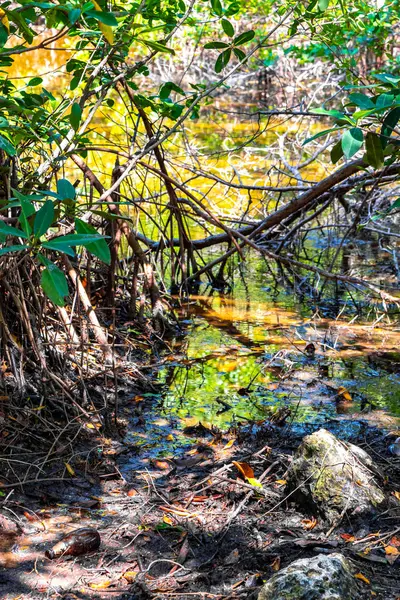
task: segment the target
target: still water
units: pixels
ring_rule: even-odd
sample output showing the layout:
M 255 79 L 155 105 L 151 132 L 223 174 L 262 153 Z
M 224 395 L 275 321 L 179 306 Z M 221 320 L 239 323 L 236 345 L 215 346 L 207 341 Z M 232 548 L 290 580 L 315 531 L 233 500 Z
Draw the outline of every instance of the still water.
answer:
M 399 428 L 400 402 L 400 331 L 394 317 L 363 318 L 346 314 L 345 298 L 338 299 L 343 314 L 341 318 L 331 318 L 338 308 L 327 303 L 300 302 L 291 289 L 275 288 L 261 261 L 252 255 L 241 277 L 238 272 L 231 291 L 225 294 L 206 288 L 204 293 L 181 302 L 180 314 L 185 332 L 171 344 L 172 354 L 157 362 L 160 393 L 145 395 L 146 421 L 131 416 L 131 407 L 125 410 L 130 423 L 127 440 L 140 446 L 140 460 L 178 452 L 189 444 L 183 429 L 199 424 L 224 430 L 238 423 L 264 422 L 279 415 L 285 408 L 286 422 L 298 428 L 325 426 L 357 431 L 363 423 L 390 429 Z M 305 349 L 312 342 L 316 353 L 310 357 Z

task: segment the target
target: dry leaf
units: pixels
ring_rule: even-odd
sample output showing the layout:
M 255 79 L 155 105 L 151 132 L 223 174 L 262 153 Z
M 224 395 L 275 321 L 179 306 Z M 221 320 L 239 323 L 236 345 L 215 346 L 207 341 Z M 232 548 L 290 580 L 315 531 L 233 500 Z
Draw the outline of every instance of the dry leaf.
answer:
M 154 466 L 161 470 L 168 470 L 171 468 L 171 464 L 169 462 L 160 460 L 154 460 L 154 463 L 153 461 Z
M 164 515 L 163 518 L 163 522 L 170 525 L 173 525 L 174 523 L 173 519 L 172 519 L 166 515 Z
M 396 499 L 400 501 L 400 492 L 396 491 L 392 493 L 394 494 L 392 495 L 394 495 Z
M 272 570 L 275 571 L 279 571 L 281 562 L 281 558 L 279 557 L 280 556 L 276 557 L 271 565 Z
M 394 555 L 398 556 L 400 553 L 399 549 L 394 546 L 390 545 L 389 545 L 385 547 L 385 553 L 388 555 Z
M 129 583 L 133 583 L 136 578 L 138 574 L 138 572 L 136 571 L 127 571 L 121 576 Z
M 355 536 L 350 534 L 345 533 L 340 535 L 340 537 L 348 543 L 356 541 L 355 540 Z
M 303 524 L 303 528 L 306 530 L 310 531 L 310 530 L 314 529 L 317 524 L 317 519 L 314 517 L 311 518 L 313 519 L 304 519 L 300 522 Z
M 341 386 L 337 389 L 337 393 L 340 398 L 340 400 L 342 400 L 350 402 L 352 401 L 352 397 L 348 390 L 345 387 Z
M 67 463 L 64 463 L 67 471 L 71 476 L 75 476 L 75 472 L 74 470 L 69 463 L 65 462 Z
M 136 489 L 132 488 L 128 490 L 127 494 L 129 497 L 133 497 L 137 495 L 138 493 Z
M 400 545 L 400 538 L 396 536 L 393 536 L 389 543 L 392 546 L 399 547 Z
M 244 462 L 240 462 L 232 461 L 233 465 L 237 468 L 242 476 L 246 479 L 253 479 L 255 478 L 253 469 L 252 468 L 248 463 Z
M 106 580 L 101 582 L 96 583 L 96 582 L 89 583 L 89 587 L 92 589 L 97 590 L 102 590 L 108 588 L 111 584 L 112 583 L 110 580 Z
M 191 513 L 188 511 L 184 509 L 178 508 L 173 508 L 165 506 L 159 506 L 159 509 L 167 513 L 188 518 L 197 516 L 197 514 L 195 513 Z
M 38 521 L 38 517 L 36 515 L 32 514 L 27 511 L 24 511 L 23 514 L 28 521 L 33 522 Z
M 286 485 L 287 481 L 288 480 L 280 479 L 278 480 L 276 480 L 275 483 L 281 485 Z
M 174 441 L 174 436 L 171 434 L 169 434 L 166 438 L 167 441 Z
M 194 496 L 191 500 L 192 503 L 202 503 L 208 500 L 208 496 L 204 495 L 202 496 Z
M 232 447 L 236 440 L 234 439 L 230 439 L 232 440 L 229 440 L 227 444 L 223 447 L 223 451 L 224 450 L 228 449 Z
M 369 585 L 370 585 L 370 580 L 361 573 L 360 572 L 356 574 L 355 573 L 354 577 L 360 580 Z

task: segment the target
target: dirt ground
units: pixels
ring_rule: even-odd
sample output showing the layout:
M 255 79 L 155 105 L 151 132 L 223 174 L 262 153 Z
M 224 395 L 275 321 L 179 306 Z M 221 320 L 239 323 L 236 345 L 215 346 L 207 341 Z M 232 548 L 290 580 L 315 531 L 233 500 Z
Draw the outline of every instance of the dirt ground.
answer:
M 360 592 L 366 598 L 381 600 L 398 600 L 400 596 L 399 560 L 400 546 L 400 461 L 388 451 L 393 438 L 369 425 L 361 426 L 357 438 L 350 439 L 368 451 L 385 474 L 383 484 L 390 502 L 386 510 L 362 522 L 349 522 L 346 516 L 332 528 L 320 516 L 293 504 L 285 492 L 285 473 L 306 429 L 299 433 L 286 424 L 282 414 L 282 422 L 245 423 L 224 434 L 200 426 L 187 428 L 188 447 L 184 455 L 153 460 L 129 471 L 127 466 L 134 450 L 120 441 L 110 440 L 103 456 L 81 471 L 75 470 L 68 480 L 49 480 L 22 488 L 3 487 L 0 505 L 0 597 L 5 600 L 54 598 L 79 599 L 157 600 L 175 598 L 182 600 L 205 599 L 225 600 L 256 598 L 263 582 L 296 559 L 340 551 L 353 562 Z M 50 561 L 43 553 L 67 532 L 86 526 L 97 528 L 102 539 L 99 550 L 80 557 L 63 557 Z M 332 428 L 340 438 L 340 424 L 331 423 Z M 251 476 L 262 484 L 251 485 Z

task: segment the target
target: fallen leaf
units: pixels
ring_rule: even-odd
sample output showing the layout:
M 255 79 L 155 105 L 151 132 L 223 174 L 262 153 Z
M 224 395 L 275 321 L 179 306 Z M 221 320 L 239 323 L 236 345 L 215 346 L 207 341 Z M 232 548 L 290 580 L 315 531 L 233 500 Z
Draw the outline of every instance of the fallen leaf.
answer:
M 247 478 L 248 483 L 253 486 L 258 488 L 262 489 L 263 487 L 261 483 L 258 479 L 254 478 Z
M 223 447 L 223 451 L 224 450 L 228 449 L 232 447 L 236 440 L 234 439 L 230 439 L 232 440 L 229 440 L 227 444 Z
M 399 549 L 394 546 L 390 545 L 389 545 L 385 547 L 385 553 L 388 555 L 394 555 L 398 556 L 400 553 Z
M 153 462 L 154 466 L 161 470 L 168 470 L 171 468 L 171 464 L 169 462 L 160 460 L 154 460 Z
M 169 434 L 166 438 L 167 441 L 174 441 L 174 436 L 171 434 Z
M 64 463 L 68 473 L 72 476 L 75 476 L 75 472 L 74 470 L 69 463 L 65 462 L 67 463 Z
M 24 511 L 23 514 L 28 521 L 33 522 L 37 521 L 38 519 L 38 517 L 36 515 L 32 514 L 27 511 Z
M 400 493 L 399 491 L 395 491 L 394 493 L 393 491 L 393 495 L 394 495 L 396 499 L 400 501 Z
M 242 476 L 246 479 L 254 479 L 254 472 L 252 468 L 248 463 L 244 462 L 240 462 L 232 461 L 232 463 L 239 471 Z
M 345 533 L 340 535 L 340 537 L 348 543 L 354 542 L 355 540 L 355 536 L 350 534 Z
M 400 545 L 400 538 L 396 536 L 393 536 L 389 543 L 392 546 L 399 547 Z
M 360 580 L 369 585 L 370 585 L 370 580 L 361 573 L 359 572 L 354 575 L 354 577 Z
M 272 570 L 275 571 L 279 571 L 281 562 L 281 558 L 279 557 L 280 556 L 276 557 L 271 565 Z
M 285 485 L 287 484 L 287 480 L 281 479 L 277 480 L 274 482 L 279 485 Z
M 313 519 L 304 519 L 300 522 L 302 523 L 304 529 L 310 531 L 315 528 L 315 527 L 317 524 L 317 519 L 314 517 L 311 518 Z
M 191 501 L 193 503 L 202 503 L 208 500 L 208 496 L 204 496 L 206 495 L 202 496 L 194 496 Z
M 352 401 L 352 397 L 348 390 L 345 387 L 341 386 L 337 389 L 337 393 L 340 398 L 340 400 L 344 400 L 350 402 Z
M 184 509 L 178 508 L 173 508 L 165 506 L 159 506 L 159 509 L 167 513 L 188 518 L 197 516 L 197 514 L 195 513 L 191 513 L 188 511 Z
M 127 571 L 121 576 L 129 583 L 133 583 L 136 578 L 138 574 L 138 572 L 136 571 Z
M 169 525 L 173 525 L 174 523 L 173 519 L 172 519 L 166 515 L 164 515 L 163 518 L 163 522 L 169 524 Z
M 127 494 L 129 497 L 133 497 L 137 495 L 138 493 L 136 489 L 132 488 L 128 490 Z
M 95 582 L 89 583 L 89 587 L 92 589 L 96 590 L 100 590 L 108 588 L 111 584 L 112 582 L 109 580 L 104 580 L 106 581 L 98 582 L 99 583 Z

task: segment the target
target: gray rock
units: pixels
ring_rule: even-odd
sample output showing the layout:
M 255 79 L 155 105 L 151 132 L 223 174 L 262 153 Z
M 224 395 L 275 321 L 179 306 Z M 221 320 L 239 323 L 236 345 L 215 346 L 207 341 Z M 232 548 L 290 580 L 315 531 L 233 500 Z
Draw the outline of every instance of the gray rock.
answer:
M 350 563 L 340 554 L 336 553 L 329 555 L 319 555 L 315 557 L 297 560 L 273 576 L 262 589 L 258 596 L 258 600 L 359 600 L 360 596 Z
M 328 431 L 322 429 L 304 438 L 295 455 L 286 477 L 288 484 L 285 493 L 292 492 L 292 499 L 307 506 L 323 515 L 329 522 L 334 523 L 345 514 L 349 517 L 355 517 L 375 512 L 378 506 L 384 503 L 386 497 L 376 482 L 380 475 L 371 458 L 365 451 L 358 447 L 340 440 Z

